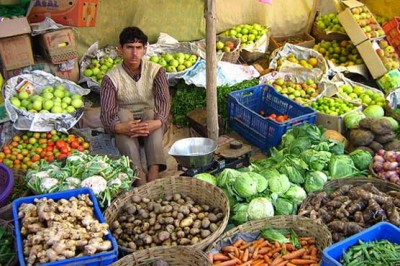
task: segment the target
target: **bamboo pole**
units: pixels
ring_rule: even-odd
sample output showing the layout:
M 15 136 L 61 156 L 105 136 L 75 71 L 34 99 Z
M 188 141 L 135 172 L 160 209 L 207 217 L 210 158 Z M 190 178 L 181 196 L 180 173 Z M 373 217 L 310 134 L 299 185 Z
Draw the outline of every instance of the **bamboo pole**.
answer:
M 215 0 L 206 0 L 205 18 L 206 18 L 206 84 L 207 115 L 207 123 L 208 137 L 212 139 L 217 142 L 219 130 L 218 126 L 218 118 L 217 95 L 217 71 L 216 48 L 216 6 Z

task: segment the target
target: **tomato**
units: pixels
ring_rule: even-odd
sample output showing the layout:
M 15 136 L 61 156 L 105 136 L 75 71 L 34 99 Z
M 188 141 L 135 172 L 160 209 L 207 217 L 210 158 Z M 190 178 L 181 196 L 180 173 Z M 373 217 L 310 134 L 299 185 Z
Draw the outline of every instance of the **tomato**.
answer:
M 284 116 L 277 116 L 275 120 L 278 122 L 284 122 L 285 120 Z
M 63 154 L 67 154 L 69 151 L 67 147 L 64 147 L 60 149 L 61 153 Z
M 62 159 L 67 157 L 69 155 L 63 154 L 59 154 L 57 157 L 57 159 L 61 160 Z
M 59 149 L 66 147 L 66 145 L 65 141 L 59 139 L 59 140 L 56 141 L 56 147 Z
M 48 161 L 51 161 L 55 160 L 55 156 L 53 155 L 51 155 L 47 157 Z
M 78 151 L 83 152 L 85 149 L 84 150 L 83 146 L 78 146 L 77 149 Z
M 12 148 L 13 147 L 17 147 L 18 146 L 18 142 L 14 141 L 11 143 Z
M 40 160 L 41 159 L 39 155 L 36 154 L 31 157 L 31 162 L 35 162 Z
M 55 142 L 51 140 L 47 142 L 47 145 L 50 146 L 54 146 L 55 144 Z
M 76 149 L 79 145 L 79 142 L 75 140 L 70 143 L 71 148 L 72 148 Z
M 42 151 L 41 153 L 40 151 L 40 157 L 42 158 L 46 157 L 46 151 Z

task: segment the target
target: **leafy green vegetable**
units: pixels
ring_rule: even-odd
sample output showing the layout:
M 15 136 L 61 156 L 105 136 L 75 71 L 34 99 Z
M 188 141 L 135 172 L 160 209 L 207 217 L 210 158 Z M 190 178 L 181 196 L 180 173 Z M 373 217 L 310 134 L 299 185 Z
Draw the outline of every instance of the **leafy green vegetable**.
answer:
M 332 179 L 346 178 L 358 175 L 360 172 L 355 166 L 353 162 L 353 161 L 349 155 L 332 155 L 329 164 L 329 174 Z
M 234 206 L 233 211 L 234 215 L 231 217 L 232 221 L 236 224 L 242 224 L 248 221 L 248 214 L 247 210 L 248 208 L 248 204 L 246 203 L 239 203 Z
M 253 220 L 265 218 L 274 216 L 274 209 L 270 199 L 263 197 L 259 197 L 252 199 L 249 204 L 247 211 L 249 220 Z
M 229 202 L 230 208 L 232 209 L 235 204 L 238 203 L 236 199 L 236 198 L 233 193 L 232 193 L 226 188 L 220 188 L 223 190 L 227 197 Z
M 235 191 L 239 197 L 244 198 L 248 198 L 256 194 L 257 192 L 257 187 L 258 179 L 254 178 L 247 173 L 239 173 L 241 174 L 237 176 L 233 185 Z
M 262 237 L 266 239 L 271 241 L 275 241 L 281 244 L 290 242 L 290 241 L 285 235 L 289 232 L 286 230 L 279 230 L 272 228 L 268 228 L 264 230 L 263 230 L 261 234 Z
M 318 170 L 320 171 L 326 168 L 328 164 L 329 160 L 330 162 L 331 153 L 326 151 L 317 151 L 313 149 L 307 149 L 300 154 L 300 158 L 308 165 L 310 169 L 314 170 Z
M 268 183 L 267 179 L 263 176 L 255 172 L 247 172 L 248 175 L 257 180 L 257 192 L 261 193 L 262 192 L 268 187 Z
M 305 199 L 307 196 L 306 191 L 300 186 L 294 184 L 292 185 L 291 185 L 287 192 L 283 196 L 291 200 L 291 202 L 292 202 L 297 205 L 301 204 Z
M 275 215 L 290 215 L 295 213 L 296 209 L 293 202 L 288 199 L 283 198 L 279 197 L 273 204 L 275 209 Z
M 215 185 L 217 185 L 217 181 L 216 177 L 209 173 L 200 173 L 198 174 L 197 174 L 193 176 L 194 178 L 199 179 L 212 184 Z
M 325 140 L 324 134 L 325 130 L 322 126 L 319 126 L 311 124 L 305 124 L 305 125 L 293 127 L 286 132 L 282 137 L 282 140 L 280 145 L 280 149 L 285 149 L 289 150 L 285 153 L 298 154 L 302 151 L 309 148 L 313 144 L 318 143 L 321 141 Z
M 364 113 L 366 117 L 380 118 L 384 116 L 384 111 L 383 107 L 382 107 L 378 105 L 370 105 L 364 109 L 363 112 Z
M 226 168 L 217 176 L 217 183 L 218 187 L 226 187 L 229 185 L 233 184 L 237 176 L 241 175 L 241 172 L 238 171 L 234 169 Z
M 305 175 L 305 170 L 307 170 L 308 166 L 303 160 L 292 155 L 285 155 L 284 159 L 281 162 L 278 167 L 278 171 L 282 174 L 284 174 L 289 178 L 290 182 L 297 184 L 303 184 L 304 180 L 303 176 Z
M 360 120 L 364 119 L 366 117 L 364 113 L 361 111 L 356 111 L 348 113 L 344 117 L 345 128 L 350 129 L 358 128 Z
M 351 158 L 354 163 L 355 167 L 360 170 L 368 170 L 370 164 L 372 160 L 373 159 L 371 154 L 365 150 L 357 149 L 355 150 L 349 154 Z
M 304 186 L 307 193 L 310 193 L 314 191 L 322 190 L 324 186 L 327 181 L 327 177 L 323 172 L 319 171 L 312 171 L 308 173 L 307 173 L 306 177 L 305 186 Z
M 283 174 L 279 174 L 279 175 L 268 179 L 269 186 L 269 190 L 273 193 L 277 194 L 278 195 L 283 195 L 289 189 L 291 184 L 287 176 Z

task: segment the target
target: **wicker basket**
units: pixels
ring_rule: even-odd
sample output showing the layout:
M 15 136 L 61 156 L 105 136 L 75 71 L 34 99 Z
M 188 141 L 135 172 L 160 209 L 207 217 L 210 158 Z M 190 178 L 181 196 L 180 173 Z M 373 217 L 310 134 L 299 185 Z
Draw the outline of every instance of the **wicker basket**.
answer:
M 177 177 L 164 177 L 136 188 L 123 194 L 114 200 L 110 206 L 104 211 L 104 216 L 108 224 L 112 224 L 116 219 L 119 213 L 119 211 L 126 201 L 130 200 L 132 196 L 136 196 L 145 197 L 153 199 L 158 199 L 163 195 L 167 195 L 177 193 L 183 194 L 191 197 L 196 202 L 200 204 L 206 204 L 221 209 L 224 215 L 224 218 L 218 229 L 206 238 L 196 244 L 190 246 L 196 249 L 202 250 L 215 240 L 224 230 L 228 222 L 230 209 L 227 197 L 221 189 L 209 183 L 191 177 L 179 176 Z M 121 253 L 125 254 L 134 252 L 133 250 L 125 247 L 119 246 Z
M 244 224 L 238 226 L 226 232 L 222 235 L 212 244 L 208 247 L 207 251 L 210 251 L 218 247 L 221 241 L 232 237 L 237 234 L 250 233 L 250 232 L 261 231 L 266 228 L 271 227 L 277 229 L 287 229 L 291 228 L 300 236 L 309 236 L 315 238 L 316 242 L 316 246 L 321 254 L 324 249 L 332 244 L 331 234 L 328 229 L 325 225 L 318 224 L 314 221 L 308 218 L 302 217 L 296 215 L 292 215 L 288 216 L 279 215 L 279 216 L 270 217 L 263 219 L 250 221 Z
M 238 60 L 240 55 L 240 40 L 236 38 L 230 37 L 221 36 L 217 36 L 217 40 L 225 43 L 228 40 L 233 42 L 235 46 L 235 48 L 233 51 L 229 52 L 224 52 L 222 57 L 221 60 L 222 61 L 223 61 L 235 64 Z
M 368 178 L 351 178 L 339 179 L 327 182 L 324 187 L 323 191 L 315 191 L 309 194 L 303 202 L 298 211 L 299 216 L 310 216 L 310 218 L 315 219 L 318 224 L 322 222 L 320 218 L 322 218 L 317 212 L 314 207 L 312 203 L 313 201 L 318 199 L 322 193 L 326 192 L 328 196 L 334 191 L 345 186 L 349 185 L 358 186 L 365 185 L 369 183 L 375 186 L 378 190 L 382 192 L 386 192 L 393 191 L 400 192 L 400 186 L 390 182 L 379 179 L 374 177 Z M 333 241 L 336 242 L 335 237 L 332 231 Z M 345 238 L 352 234 L 347 232 Z
M 172 266 L 212 266 L 205 253 L 192 247 L 184 246 L 175 246 L 173 247 L 156 247 L 149 249 L 136 252 L 128 255 L 119 260 L 110 266 L 121 266 L 144 265 L 150 265 L 154 262 L 161 260 L 166 262 Z

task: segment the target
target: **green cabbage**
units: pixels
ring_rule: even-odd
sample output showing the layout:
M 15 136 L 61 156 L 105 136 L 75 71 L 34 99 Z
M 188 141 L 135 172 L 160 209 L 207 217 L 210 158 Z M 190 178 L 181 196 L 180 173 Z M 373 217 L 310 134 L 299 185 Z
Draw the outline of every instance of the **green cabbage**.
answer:
M 311 170 L 316 170 L 320 171 L 324 169 L 328 164 L 329 160 L 330 162 L 331 153 L 326 151 L 317 151 L 313 149 L 307 149 L 300 154 L 300 158 L 305 162 L 306 162 Z
M 227 196 L 230 207 L 230 208 L 234 208 L 233 207 L 237 202 L 236 197 L 229 192 L 229 189 L 225 188 L 221 188 L 224 192 L 226 195 Z
M 373 159 L 371 154 L 365 150 L 357 149 L 355 150 L 349 154 L 356 168 L 360 170 L 367 170 L 372 160 Z
M 305 182 L 305 191 L 306 189 L 307 193 L 310 193 L 314 191 L 322 190 L 324 186 L 327 181 L 327 175 L 320 171 L 313 171 L 308 173 L 307 174 Z
M 263 176 L 257 173 L 253 172 L 247 172 L 248 175 L 257 180 L 257 192 L 263 192 L 268 187 L 268 183 L 267 179 Z
M 391 124 L 393 128 L 393 130 L 397 130 L 399 128 L 399 124 L 393 117 L 385 116 L 383 118 L 387 119 Z
M 384 111 L 383 107 L 382 107 L 378 105 L 370 105 L 364 109 L 363 112 L 364 113 L 366 117 L 380 118 L 384 116 Z
M 238 196 L 242 198 L 246 198 L 250 197 L 254 195 L 258 192 L 257 189 L 258 180 L 247 173 L 239 173 L 241 174 L 237 176 L 233 185 L 236 192 Z
M 284 174 L 289 178 L 290 182 L 297 184 L 302 184 L 304 183 L 304 179 L 303 177 L 305 173 L 305 170 L 308 169 L 308 165 L 302 160 L 299 158 L 297 158 L 292 155 L 287 155 L 286 158 L 280 163 L 278 171 L 282 174 Z
M 209 173 L 200 173 L 198 174 L 197 174 L 193 176 L 194 178 L 199 179 L 212 184 L 215 185 L 217 185 L 217 181 L 216 177 Z
M 356 111 L 348 113 L 344 117 L 344 122 L 345 126 L 347 129 L 351 129 L 358 128 L 360 120 L 364 119 L 366 117 L 364 113 L 361 111 Z
M 298 205 L 302 203 L 305 199 L 307 196 L 306 191 L 300 186 L 296 185 L 292 184 L 294 185 L 291 185 L 287 192 L 285 193 L 285 197 L 289 199 L 294 203 Z
M 246 203 L 239 203 L 234 206 L 233 211 L 234 214 L 231 218 L 233 222 L 237 225 L 242 224 L 248 221 L 248 212 L 247 214 L 248 206 L 250 206 Z
M 247 211 L 249 220 L 255 220 L 274 216 L 274 209 L 270 199 L 263 197 L 259 197 L 251 200 L 248 206 L 248 207 Z
M 349 155 L 332 155 L 329 164 L 329 174 L 332 179 L 336 179 L 343 178 L 351 177 L 359 174 L 360 172 L 355 166 L 353 161 Z
M 278 195 L 283 195 L 289 188 L 291 184 L 287 176 L 283 174 L 281 174 L 279 175 L 268 179 L 269 187 L 270 191 Z
M 288 199 L 282 198 L 278 198 L 273 205 L 274 205 L 275 211 L 275 215 L 290 215 L 295 213 L 296 209 L 293 203 Z
M 217 176 L 217 183 L 218 187 L 225 187 L 231 184 L 233 184 L 237 176 L 241 175 L 241 172 L 238 171 L 234 169 L 226 168 Z

